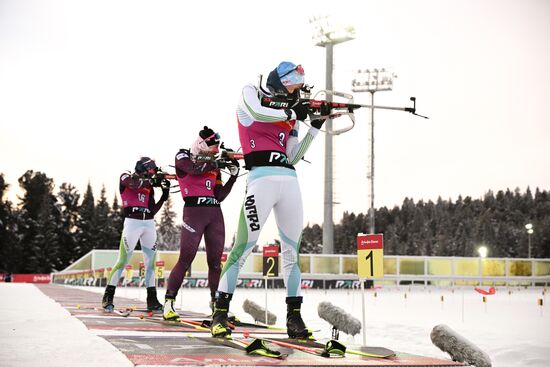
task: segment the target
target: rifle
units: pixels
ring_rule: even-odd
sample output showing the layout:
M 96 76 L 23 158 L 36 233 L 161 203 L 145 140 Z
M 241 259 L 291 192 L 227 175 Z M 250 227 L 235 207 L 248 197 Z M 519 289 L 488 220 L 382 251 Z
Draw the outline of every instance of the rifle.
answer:
M 232 149 L 225 147 L 222 141 L 218 153 L 210 152 L 201 153 L 195 156 L 195 161 L 199 163 L 214 162 L 214 161 L 221 162 L 221 166 L 234 165 L 238 165 L 238 160 L 244 159 L 244 154 L 236 152 Z
M 410 101 L 414 102 L 412 107 L 398 107 L 358 104 L 353 103 L 353 95 L 341 92 L 326 90 L 319 90 L 312 99 L 310 98 L 313 87 L 304 83 L 300 91 L 300 97 L 297 102 L 307 102 L 310 113 L 309 118 L 310 121 L 316 119 L 323 118 L 332 119 L 344 116 L 348 116 L 351 121 L 351 125 L 341 129 L 328 131 L 322 130 L 327 133 L 337 135 L 351 130 L 355 124 L 355 119 L 354 110 L 361 108 L 371 108 L 403 111 L 427 119 L 428 117 L 420 115 L 416 113 L 416 97 L 410 97 Z M 266 107 L 281 109 L 290 109 L 296 102 L 283 97 L 271 97 L 262 93 L 261 104 Z M 336 102 L 319 99 L 316 97 L 323 93 L 327 97 L 340 97 L 346 99 L 348 102 Z M 321 106 L 324 104 L 330 106 L 330 114 L 327 116 L 320 116 Z
M 162 171 L 162 169 L 158 167 L 156 172 L 151 178 L 152 185 L 155 187 L 162 187 L 164 186 L 170 188 L 171 186 L 169 179 L 170 180 L 176 180 L 177 178 L 176 174 L 173 174 Z

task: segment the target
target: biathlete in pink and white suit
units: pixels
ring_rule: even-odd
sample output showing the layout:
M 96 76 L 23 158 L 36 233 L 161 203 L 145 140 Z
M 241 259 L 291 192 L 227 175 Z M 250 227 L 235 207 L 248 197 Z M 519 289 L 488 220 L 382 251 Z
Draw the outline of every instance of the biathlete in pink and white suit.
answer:
M 168 197 L 170 184 L 167 180 L 158 182 L 154 177 L 158 169 L 153 159 L 144 156 L 136 163 L 134 174 L 123 173 L 120 178 L 119 189 L 122 201 L 124 217 L 125 217 L 118 258 L 109 276 L 102 303 L 103 307 L 108 311 L 112 311 L 114 294 L 122 272 L 125 266 L 131 258 L 138 241 L 140 242 L 144 257 L 145 271 L 145 284 L 147 288 L 147 309 L 153 311 L 162 311 L 162 304 L 158 303 L 155 281 L 154 265 L 156 248 L 156 240 L 157 236 L 154 217 Z M 157 203 L 154 198 L 154 186 L 162 186 L 162 195 Z
M 222 271 L 211 329 L 212 336 L 224 336 L 231 333 L 227 321 L 230 301 L 235 290 L 240 269 L 256 244 L 260 233 L 269 214 L 273 209 L 280 236 L 284 277 L 284 281 L 287 288 L 287 332 L 290 337 L 307 337 L 310 333 L 302 320 L 300 312 L 302 300 L 300 287 L 301 283 L 301 272 L 299 266 L 299 248 L 303 224 L 303 211 L 301 194 L 294 165 L 302 158 L 324 122 L 322 118 L 311 122 L 312 126 L 301 141 L 298 141 L 299 120 L 303 121 L 309 116 L 308 101 L 299 101 L 299 92 L 304 82 L 304 69 L 290 62 L 282 62 L 270 73 L 266 83 L 269 91 L 265 91 L 261 86 L 247 85 L 243 88 L 237 112 L 239 135 L 248 174 L 247 189 L 241 212 L 234 246 Z M 261 105 L 263 96 L 274 98 L 283 98 L 289 102 L 290 109 L 276 109 Z M 322 116 L 328 115 L 327 107 L 323 106 Z
M 212 298 L 211 307 L 213 307 L 213 302 L 218 285 L 221 271 L 221 261 L 225 240 L 225 230 L 224 219 L 220 205 L 230 192 L 238 174 L 238 164 L 236 160 L 227 166 L 225 161 L 202 162 L 198 157 L 202 154 L 216 153 L 220 142 L 218 134 L 205 125 L 190 150 L 183 149 L 178 152 L 175 159 L 176 173 L 182 195 L 185 203 L 183 214 L 183 225 L 180 243 L 180 256 L 175 266 L 170 273 L 165 300 L 163 317 L 167 320 L 176 320 L 180 317 L 173 307 L 173 303 L 182 284 L 185 274 L 196 255 L 201 239 L 204 235 L 208 267 L 208 280 Z M 224 186 L 222 183 L 220 168 L 229 168 L 231 176 Z

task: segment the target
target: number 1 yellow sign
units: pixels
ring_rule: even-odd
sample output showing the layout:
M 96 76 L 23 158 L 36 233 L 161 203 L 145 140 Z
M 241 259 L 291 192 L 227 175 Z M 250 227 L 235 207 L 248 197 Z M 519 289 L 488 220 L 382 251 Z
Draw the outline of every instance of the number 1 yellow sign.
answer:
M 360 234 L 357 237 L 358 273 L 359 279 L 374 278 L 383 278 L 384 273 L 383 270 L 383 234 Z

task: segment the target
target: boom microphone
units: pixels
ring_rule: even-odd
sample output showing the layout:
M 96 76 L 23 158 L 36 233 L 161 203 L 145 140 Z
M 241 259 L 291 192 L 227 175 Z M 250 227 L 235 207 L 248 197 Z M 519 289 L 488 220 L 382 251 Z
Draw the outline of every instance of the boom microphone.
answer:
M 330 302 L 321 302 L 318 307 L 318 315 L 338 330 L 350 335 L 354 335 L 360 333 L 361 329 L 361 322 L 357 319 L 340 308 L 331 304 Z
M 277 319 L 276 315 L 268 311 L 267 312 L 267 321 L 265 318 L 266 310 L 252 301 L 246 299 L 243 303 L 242 307 L 243 311 L 251 315 L 256 322 L 261 322 L 268 325 L 274 325 Z
M 446 325 L 442 324 L 434 327 L 430 335 L 433 344 L 443 351 L 449 354 L 454 361 L 462 362 L 466 362 L 477 367 L 491 367 L 491 361 L 489 356 L 474 344 L 464 338 Z

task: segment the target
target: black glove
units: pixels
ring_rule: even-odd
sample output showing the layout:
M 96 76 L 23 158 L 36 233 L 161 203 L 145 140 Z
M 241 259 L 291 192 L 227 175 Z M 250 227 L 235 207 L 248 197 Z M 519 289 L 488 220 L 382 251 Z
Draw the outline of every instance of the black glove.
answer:
M 320 118 L 312 120 L 311 123 L 312 126 L 318 129 L 322 129 L 321 128 L 327 118 L 330 114 L 331 109 L 328 103 L 322 103 L 320 107 Z
M 237 176 L 239 172 L 239 167 L 235 165 L 232 164 L 228 166 L 228 169 L 231 176 Z
M 232 176 L 237 176 L 239 172 L 239 169 L 240 165 L 238 161 L 239 160 L 233 159 L 232 158 L 231 163 L 228 167 L 229 171 Z
M 161 183 L 161 186 L 163 190 L 169 190 L 171 188 L 171 184 L 169 180 L 167 179 L 163 179 Z
M 221 169 L 226 168 L 232 163 L 226 159 L 218 159 L 213 162 L 215 168 Z
M 308 117 L 309 109 L 309 101 L 305 100 L 301 101 L 300 101 L 294 106 L 291 109 L 295 112 L 297 121 L 298 120 L 303 121 Z
M 160 176 L 156 175 L 151 178 L 151 185 L 154 187 L 160 187 L 162 182 L 162 178 Z
M 311 121 L 311 126 L 317 129 L 321 129 L 321 128 L 325 121 L 324 119 L 316 119 Z

